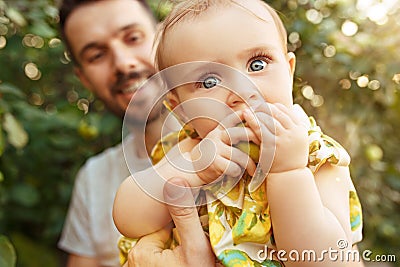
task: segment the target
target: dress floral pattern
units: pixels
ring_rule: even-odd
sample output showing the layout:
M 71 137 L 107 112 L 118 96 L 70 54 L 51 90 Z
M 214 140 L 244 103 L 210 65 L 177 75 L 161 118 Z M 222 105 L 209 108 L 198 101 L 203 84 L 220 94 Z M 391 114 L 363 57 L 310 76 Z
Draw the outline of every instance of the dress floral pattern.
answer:
M 220 192 L 221 188 L 210 186 L 200 194 L 198 198 L 204 198 L 208 204 L 199 208 L 198 212 L 205 231 L 209 237 L 211 245 L 219 261 L 222 265 L 230 267 L 243 266 L 263 266 L 268 267 L 285 265 L 274 259 L 260 259 L 259 252 L 267 247 L 271 249 L 276 249 L 272 230 L 265 179 L 256 189 L 251 190 L 250 184 L 252 177 L 245 172 L 243 176 L 235 186 L 228 192 Z M 339 143 L 323 133 L 313 118 L 309 116 L 309 154 L 308 167 L 314 174 L 325 163 L 341 166 L 348 166 L 350 162 L 349 156 Z M 194 137 L 196 133 L 190 129 L 184 127 L 181 131 L 168 135 L 158 142 L 151 153 L 153 163 L 157 163 L 172 147 L 184 138 Z M 361 205 L 354 187 L 349 192 L 350 214 L 351 229 L 353 234 L 352 244 L 362 241 L 362 216 Z M 126 242 L 130 240 L 123 237 L 125 248 L 125 253 L 122 253 L 122 262 L 126 261 Z M 172 247 L 178 243 L 179 238 L 175 233 Z M 224 183 L 229 183 L 229 178 Z

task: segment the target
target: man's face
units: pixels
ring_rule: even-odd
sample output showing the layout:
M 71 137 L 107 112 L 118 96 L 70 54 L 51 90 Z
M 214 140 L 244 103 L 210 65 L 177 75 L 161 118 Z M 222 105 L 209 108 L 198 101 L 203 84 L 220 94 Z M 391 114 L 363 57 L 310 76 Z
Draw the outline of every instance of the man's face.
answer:
M 103 101 L 109 110 L 122 118 L 132 96 L 135 96 L 137 113 L 129 112 L 135 116 L 134 120 L 141 121 L 147 119 L 140 113 L 141 105 L 148 105 L 147 101 L 152 101 L 155 94 L 154 90 L 142 90 L 140 94 L 135 94 L 137 89 L 155 72 L 151 56 L 151 52 L 155 31 L 155 22 L 138 1 L 131 0 L 104 0 L 90 2 L 79 7 L 68 17 L 65 27 L 65 33 L 70 45 L 73 54 L 77 61 L 76 73 L 83 84 L 99 98 Z

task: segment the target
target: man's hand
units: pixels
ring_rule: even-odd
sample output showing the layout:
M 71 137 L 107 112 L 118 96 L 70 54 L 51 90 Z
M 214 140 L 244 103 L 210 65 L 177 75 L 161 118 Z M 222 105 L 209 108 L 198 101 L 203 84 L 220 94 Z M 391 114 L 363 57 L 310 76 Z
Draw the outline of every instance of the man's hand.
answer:
M 169 211 L 174 222 L 180 237 L 180 245 L 173 249 L 165 249 L 165 244 L 170 237 L 171 231 L 171 225 L 155 233 L 142 237 L 129 253 L 127 262 L 123 267 L 152 266 L 172 266 L 199 266 L 203 267 L 208 266 L 215 266 L 215 257 L 211 249 L 210 243 L 204 233 L 194 204 L 194 200 L 190 190 L 189 185 L 184 179 L 178 178 L 173 178 L 168 181 L 164 187 L 164 195 L 166 202 L 176 204 L 177 206 L 168 205 Z

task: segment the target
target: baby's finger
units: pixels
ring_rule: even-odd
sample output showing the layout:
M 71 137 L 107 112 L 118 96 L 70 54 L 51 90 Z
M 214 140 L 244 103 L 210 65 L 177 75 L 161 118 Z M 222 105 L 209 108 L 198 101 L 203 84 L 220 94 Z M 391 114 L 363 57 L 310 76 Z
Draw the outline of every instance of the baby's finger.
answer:
M 231 146 L 227 146 L 228 150 L 227 148 L 221 155 L 223 157 L 230 163 L 231 162 L 237 165 L 240 169 L 240 171 L 235 167 L 230 166 L 229 173 L 232 177 L 236 177 L 240 174 L 241 175 L 242 174 L 242 170 L 246 169 L 250 175 L 254 174 L 256 167 L 256 165 L 254 161 L 250 158 L 248 154 L 244 152 L 237 148 Z M 228 166 L 229 164 L 225 165 Z
M 224 119 L 219 122 L 219 126 L 217 126 L 221 129 L 225 129 L 237 126 L 237 125 L 243 121 L 243 112 L 241 111 L 240 111 L 230 114 L 224 118 Z
M 296 104 L 292 106 L 292 112 L 297 119 L 299 123 L 303 125 L 308 129 L 310 128 L 310 123 L 308 115 L 305 112 L 300 105 Z
M 217 157 L 215 161 L 215 165 L 213 167 L 218 174 L 219 172 L 219 178 L 220 178 L 226 175 L 226 176 L 233 177 L 239 177 L 242 173 L 243 175 L 243 170 L 236 162 L 232 161 L 227 158 L 220 156 L 222 157 Z
M 269 104 L 269 107 L 272 113 L 272 117 L 276 119 L 285 129 L 289 129 L 289 128 L 293 127 L 294 124 L 293 119 L 290 114 L 290 112 L 287 107 L 282 104 L 278 103 L 274 104 Z
M 234 127 L 227 129 L 221 136 L 221 141 L 229 145 L 234 145 L 242 141 L 246 142 L 250 142 L 251 141 L 258 145 L 260 144 L 260 140 L 253 131 L 253 130 L 247 127 Z
M 271 134 L 276 135 L 276 133 L 283 129 L 283 127 L 278 120 L 277 120 L 270 115 L 266 113 L 261 112 L 253 113 L 252 111 L 246 110 L 244 113 L 244 117 L 248 126 L 253 130 L 260 140 L 264 139 L 263 135 L 267 134 L 268 131 Z

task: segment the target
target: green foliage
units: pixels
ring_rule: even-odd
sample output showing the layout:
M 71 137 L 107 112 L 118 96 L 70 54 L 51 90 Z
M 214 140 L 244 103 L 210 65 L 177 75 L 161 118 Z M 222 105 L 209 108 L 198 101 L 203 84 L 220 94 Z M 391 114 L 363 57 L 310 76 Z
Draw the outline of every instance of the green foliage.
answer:
M 0 0 L 0 186 L 0 232 L 10 237 L 16 247 L 18 258 L 18 266 L 58 266 L 60 259 L 56 246 L 69 202 L 75 174 L 86 158 L 121 140 L 121 122 L 112 115 L 106 112 L 102 103 L 95 100 L 92 95 L 82 88 L 72 72 L 72 65 L 64 54 L 64 48 L 57 34 L 58 21 L 57 10 L 52 1 L 10 1 L 4 2 Z
M 55 247 L 59 236 L 72 189 L 74 176 L 85 159 L 120 140 L 121 123 L 105 111 L 103 105 L 82 87 L 72 73 L 72 66 L 65 54 L 57 32 L 58 22 L 57 10 L 52 0 L 0 0 L 0 233 L 9 236 L 15 247 L 18 257 L 18 266 L 60 266 L 59 253 Z M 295 52 L 297 57 L 296 83 L 294 93 L 295 101 L 303 106 L 309 114 L 315 116 L 326 133 L 334 137 L 344 145 L 352 157 L 351 173 L 364 209 L 364 240 L 360 245 L 361 249 L 368 249 L 377 254 L 396 254 L 399 260 L 400 228 L 400 141 L 395 131 L 400 128 L 400 108 L 399 101 L 400 79 L 400 18 L 399 4 L 388 8 L 388 13 L 379 20 L 376 15 L 388 1 L 360 1 L 352 0 L 290 0 L 278 1 L 267 1 L 280 12 L 288 29 L 290 50 Z M 382 4 L 370 12 L 360 4 L 367 3 Z M 165 16 L 169 5 L 163 5 L 159 16 Z M 0 261 L 8 254 L 0 248 Z M 152 7 L 158 7 L 159 0 L 151 0 Z M 356 24 L 357 28 L 355 34 L 349 34 Z M 3 236 L 0 240 L 0 246 L 5 245 Z
M 16 263 L 16 255 L 14 247 L 12 245 L 7 237 L 0 235 L 0 266 L 5 267 L 14 267 Z
M 383 13 L 381 21 L 373 21 L 384 1 L 376 1 L 375 5 L 362 10 L 362 1 L 269 1 L 275 8 L 283 13 L 282 17 L 288 29 L 289 41 L 289 49 L 295 52 L 297 57 L 296 82 L 294 94 L 296 102 L 301 104 L 311 115 L 315 116 L 324 131 L 339 140 L 352 156 L 351 173 L 363 205 L 364 225 L 364 240 L 360 245 L 360 249 L 369 249 L 378 254 L 395 254 L 399 260 L 400 228 L 400 153 L 398 149 L 400 141 L 394 129 L 400 129 L 399 91 L 400 87 L 400 38 L 398 34 L 400 27 L 400 2 Z M 354 35 L 346 36 L 346 26 L 358 26 Z

